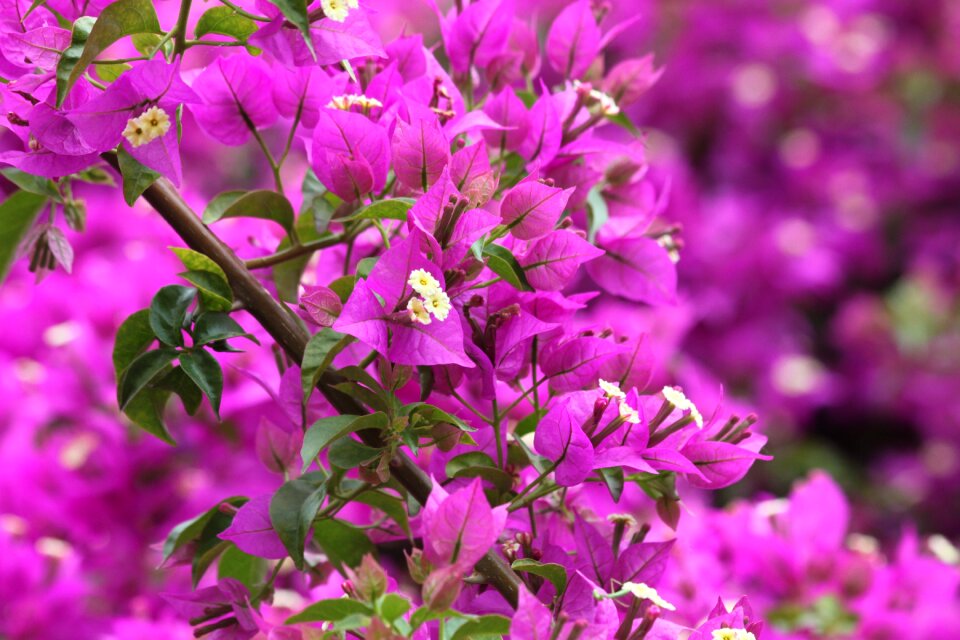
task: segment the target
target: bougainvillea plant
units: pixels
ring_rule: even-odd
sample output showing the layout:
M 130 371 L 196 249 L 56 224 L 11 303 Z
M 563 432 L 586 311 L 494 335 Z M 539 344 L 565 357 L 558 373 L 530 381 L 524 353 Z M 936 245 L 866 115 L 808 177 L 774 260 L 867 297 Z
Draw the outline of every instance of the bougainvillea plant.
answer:
M 279 389 L 271 389 L 286 421 L 261 424 L 255 453 L 277 479 L 271 493 L 223 498 L 170 532 L 162 546 L 165 566 L 188 564 L 196 590 L 167 597 L 200 638 L 564 638 L 756 640 L 763 626 L 746 600 L 680 613 L 656 589 L 669 564 L 685 488 L 719 489 L 738 481 L 764 454 L 754 415 L 695 404 L 679 387 L 649 388 L 653 335 L 614 333 L 589 312 L 616 298 L 638 307 L 674 304 L 680 229 L 662 216 L 668 194 L 647 184 L 643 136 L 623 114 L 659 77 L 649 57 L 608 59 L 607 48 L 634 24 L 608 19 L 609 7 L 589 0 L 542 4 L 550 19 L 536 19 L 515 0 L 478 0 L 435 9 L 441 42 L 436 48 L 415 33 L 382 43 L 365 0 L 282 1 L 166 6 L 140 0 L 84 4 L 11 0 L 3 6 L 3 118 L 20 145 L 2 152 L 3 174 L 20 189 L 2 204 L 4 272 L 20 247 L 35 272 L 72 268 L 73 252 L 63 228 L 83 230 L 88 207 L 73 191 L 79 183 L 115 184 L 129 205 L 142 198 L 181 240 L 172 249 L 184 271 L 118 327 L 113 355 L 117 405 L 131 422 L 174 445 L 173 396 L 191 416 L 206 403 L 219 419 L 227 368 L 239 349 L 262 350 L 283 376 Z M 177 187 L 202 181 L 208 167 L 183 161 L 180 148 L 197 135 L 213 146 L 259 148 L 265 172 L 239 176 L 195 213 Z M 329 596 L 292 611 L 275 599 L 277 581 L 335 585 Z

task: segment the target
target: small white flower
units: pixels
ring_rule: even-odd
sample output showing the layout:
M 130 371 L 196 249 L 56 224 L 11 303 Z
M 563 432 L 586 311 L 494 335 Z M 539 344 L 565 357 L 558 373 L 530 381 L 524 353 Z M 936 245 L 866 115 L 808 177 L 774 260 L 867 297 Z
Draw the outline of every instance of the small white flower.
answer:
M 431 319 L 430 314 L 422 299 L 414 297 L 408 301 L 407 308 L 411 315 L 411 318 L 414 322 L 426 325 L 431 323 Z
M 350 5 L 357 5 L 357 0 L 322 0 L 321 4 L 325 17 L 337 22 L 344 22 L 348 16 L 351 8 L 357 8 Z
M 639 599 L 643 599 L 648 600 L 662 609 L 675 611 L 676 607 L 662 598 L 655 589 L 643 583 L 625 582 L 622 588 L 628 591 Z
M 343 94 L 345 95 L 335 96 L 328 102 L 327 107 L 342 110 L 348 110 L 354 106 L 358 106 L 364 109 L 368 109 L 378 107 L 383 107 L 382 102 L 375 98 L 368 97 L 360 94 Z
M 442 290 L 440 282 L 425 269 L 416 269 L 411 272 L 407 282 L 414 290 L 418 294 L 427 298 L 437 292 Z
M 122 134 L 133 147 L 139 147 L 165 135 L 171 129 L 171 122 L 167 113 L 161 108 L 155 106 L 144 112 L 139 116 L 128 121 Z
M 605 394 L 608 398 L 614 399 L 625 400 L 627 395 L 620 389 L 618 383 L 610 382 L 600 379 L 598 383 L 599 387 Z
M 438 320 L 443 321 L 447 318 L 452 307 L 448 295 L 443 291 L 438 289 L 426 297 L 426 307 Z
M 689 411 L 697 426 L 702 429 L 704 425 L 702 416 L 694 404 L 678 389 L 666 385 L 662 390 L 662 394 L 666 400 L 680 411 Z

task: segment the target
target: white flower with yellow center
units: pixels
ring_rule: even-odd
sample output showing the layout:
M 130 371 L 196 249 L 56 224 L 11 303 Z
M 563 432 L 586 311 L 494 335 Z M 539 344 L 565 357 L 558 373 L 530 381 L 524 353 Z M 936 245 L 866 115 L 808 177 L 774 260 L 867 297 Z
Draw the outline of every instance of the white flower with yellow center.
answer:
M 415 297 L 410 299 L 407 305 L 407 309 L 410 312 L 411 318 L 414 322 L 426 325 L 432 322 L 429 312 L 422 299 Z
M 711 640 L 756 640 L 755 635 L 751 632 L 741 629 L 718 629 L 711 632 Z
M 447 318 L 452 307 L 448 295 L 443 291 L 438 289 L 426 297 L 426 307 L 438 320 L 443 321 Z
M 337 22 L 344 22 L 348 16 L 351 8 L 357 8 L 357 0 L 322 0 L 321 4 L 325 17 Z
M 618 384 L 613 382 L 609 382 L 605 380 L 601 379 L 598 382 L 599 388 L 603 391 L 608 398 L 622 400 L 626 399 L 625 393 L 620 389 Z
M 702 429 L 704 425 L 702 416 L 694 404 L 678 389 L 666 385 L 662 390 L 662 394 L 666 400 L 680 411 L 689 411 L 697 426 Z
M 662 609 L 675 611 L 676 607 L 661 597 L 655 589 L 643 583 L 626 582 L 621 587 L 629 592 L 639 599 L 648 600 Z
M 359 94 L 346 94 L 338 96 L 334 96 L 326 106 L 329 108 L 333 108 L 341 110 L 348 110 L 354 106 L 358 106 L 364 109 L 383 107 L 383 104 L 378 99 Z
M 424 297 L 428 298 L 437 292 L 442 292 L 442 288 L 440 282 L 425 269 L 415 269 L 410 273 L 407 283 L 412 287 L 415 292 Z
M 134 147 L 139 147 L 165 135 L 171 129 L 171 122 L 167 113 L 161 108 L 154 106 L 136 117 L 129 119 L 122 134 L 127 141 Z

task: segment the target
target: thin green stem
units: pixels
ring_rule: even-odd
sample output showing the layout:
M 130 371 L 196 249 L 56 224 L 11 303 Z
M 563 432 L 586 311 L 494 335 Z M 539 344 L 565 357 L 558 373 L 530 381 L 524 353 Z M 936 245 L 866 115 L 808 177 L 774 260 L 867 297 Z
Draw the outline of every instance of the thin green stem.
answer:
M 176 32 L 174 43 L 174 56 L 178 55 L 182 56 L 186 49 L 187 45 L 186 35 L 187 29 L 187 24 L 192 4 L 192 0 L 182 0 L 176 25 L 172 31 Z
M 504 459 L 503 444 L 502 424 L 501 415 L 498 410 L 498 405 L 495 396 L 492 402 L 493 420 L 493 425 L 497 455 L 498 468 L 505 469 Z
M 220 3 L 231 9 L 239 15 L 248 19 L 261 22 L 270 22 L 269 18 L 250 13 L 238 6 L 228 0 L 219 0 Z

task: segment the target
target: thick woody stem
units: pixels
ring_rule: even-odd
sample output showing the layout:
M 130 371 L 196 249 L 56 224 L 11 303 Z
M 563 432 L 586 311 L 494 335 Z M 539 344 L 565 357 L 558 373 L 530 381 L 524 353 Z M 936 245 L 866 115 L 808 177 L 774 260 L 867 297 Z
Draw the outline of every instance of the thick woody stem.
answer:
M 296 362 L 301 362 L 310 336 L 293 312 L 276 300 L 260 283 L 233 251 L 205 226 L 170 182 L 161 177 L 143 193 L 144 199 L 158 212 L 189 247 L 209 257 L 223 269 L 237 299 L 243 303 L 243 307 L 262 325 L 282 349 Z M 477 563 L 476 568 L 512 605 L 516 606 L 520 579 L 498 554 L 491 550 Z M 431 480 L 405 452 L 397 451 L 390 464 L 392 474 L 419 503 L 425 504 L 432 489 Z M 339 413 L 354 415 L 366 413 L 365 408 L 352 397 L 334 388 L 334 384 L 345 381 L 334 371 L 328 371 L 320 379 L 316 387 Z M 367 430 L 359 433 L 368 446 L 382 446 L 379 432 Z M 114 168 L 118 168 L 116 155 L 105 154 L 105 158 Z

